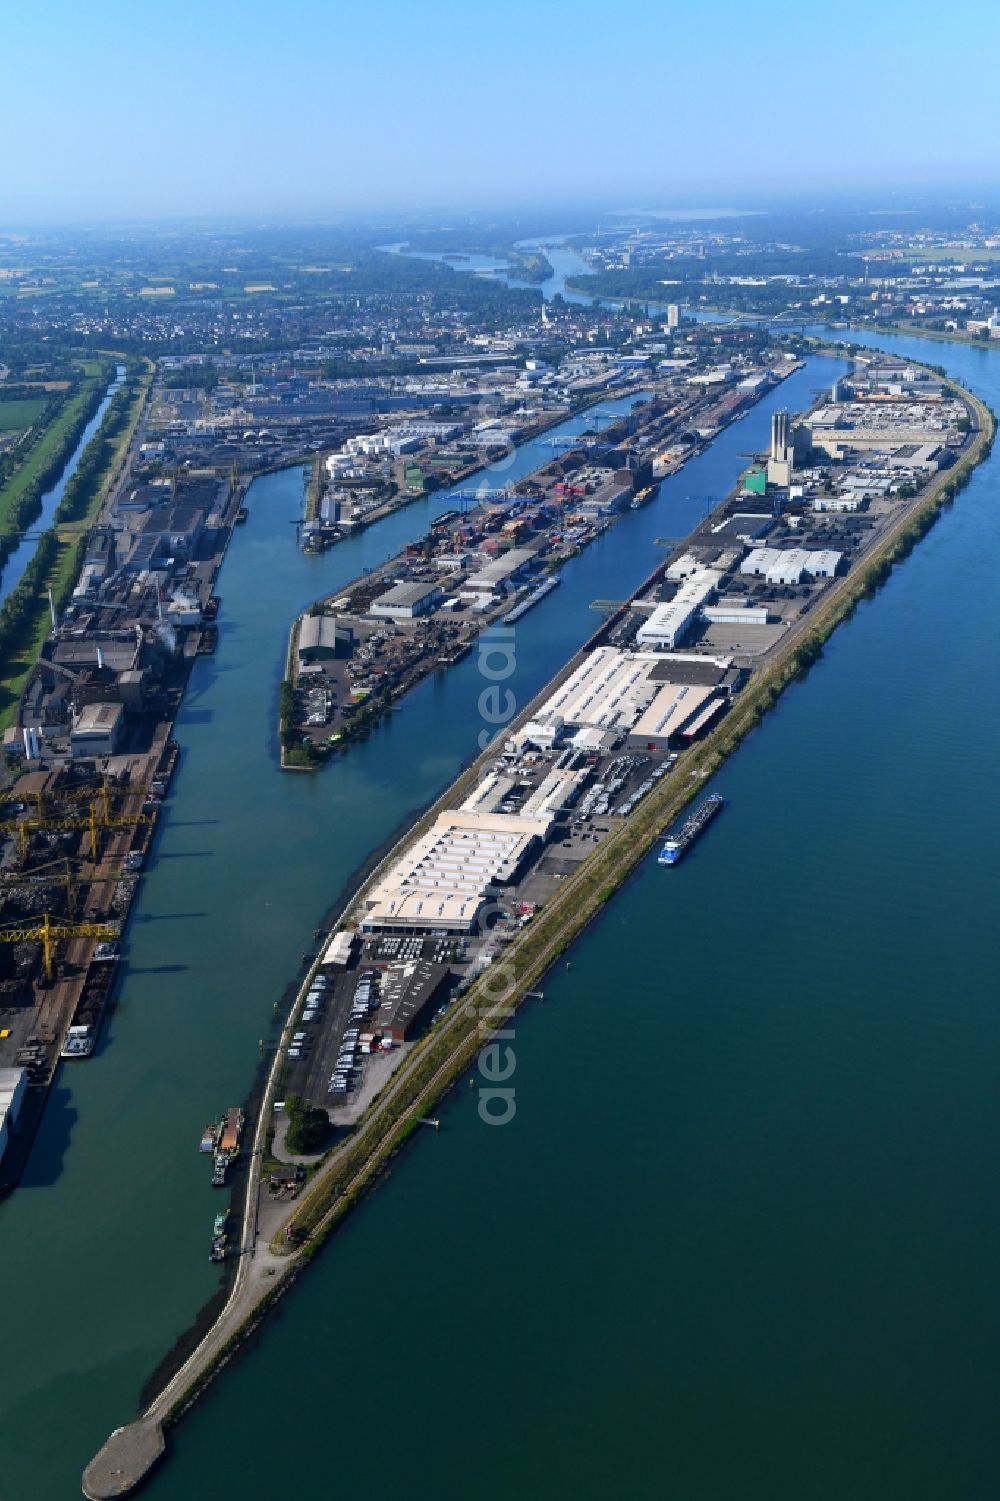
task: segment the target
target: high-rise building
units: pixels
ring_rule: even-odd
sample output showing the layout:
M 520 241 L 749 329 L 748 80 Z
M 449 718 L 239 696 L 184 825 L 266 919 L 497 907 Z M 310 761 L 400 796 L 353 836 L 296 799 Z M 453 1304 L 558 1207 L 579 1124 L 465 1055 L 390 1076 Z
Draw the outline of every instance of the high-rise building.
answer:
M 784 461 L 788 458 L 789 436 L 789 414 L 787 410 L 777 410 L 772 417 L 771 446 L 771 458 L 778 462 Z
M 789 414 L 787 410 L 778 410 L 772 416 L 771 447 L 767 470 L 767 479 L 769 484 L 783 487 L 789 485 L 794 465 L 794 450 L 791 443 Z
M 678 304 L 668 304 L 667 309 L 667 329 L 671 330 L 675 329 L 679 326 L 680 312 Z

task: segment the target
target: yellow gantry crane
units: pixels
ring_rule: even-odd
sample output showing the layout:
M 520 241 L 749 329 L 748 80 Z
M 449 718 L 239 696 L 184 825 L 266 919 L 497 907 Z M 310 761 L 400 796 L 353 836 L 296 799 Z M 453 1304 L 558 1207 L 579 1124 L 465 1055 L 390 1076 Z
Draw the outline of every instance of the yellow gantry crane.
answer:
M 70 923 L 52 918 L 47 912 L 37 924 L 0 930 L 0 943 L 41 942 L 45 975 L 49 981 L 53 976 L 53 957 L 56 940 L 90 936 L 105 941 L 117 941 L 120 937 L 119 926 L 106 923 Z
M 52 790 L 41 788 L 20 792 L 15 787 L 0 794 L 0 803 L 34 803 L 36 807 L 36 817 L 40 819 L 45 817 L 47 807 L 52 804 L 100 801 L 105 819 L 110 816 L 111 798 L 115 796 L 126 798 L 130 796 L 147 797 L 147 785 L 111 785 L 105 776 L 98 787 L 92 783 L 81 787 Z
M 21 858 L 26 858 L 32 833 L 47 830 L 55 831 L 87 828 L 90 835 L 89 859 L 95 864 L 99 856 L 99 833 L 101 829 L 115 830 L 151 823 L 152 819 L 146 814 L 124 815 L 112 815 L 109 810 L 108 796 L 105 790 L 101 812 L 96 801 L 91 804 L 85 816 L 53 818 L 35 817 L 0 823 L 0 832 L 15 832 L 19 838 Z
M 14 788 L 0 794 L 0 803 L 31 803 L 35 804 L 37 818 L 44 818 L 48 805 L 56 803 L 77 802 L 89 799 L 92 800 L 101 793 L 107 794 L 107 782 L 105 781 L 100 789 L 92 785 L 81 788 L 53 791 L 52 789 L 38 788 L 19 792 Z
M 49 889 L 59 886 L 65 887 L 67 894 L 67 905 L 70 917 L 75 917 L 77 892 L 82 879 L 73 869 L 71 861 L 66 857 L 20 874 L 0 874 L 0 892 L 15 888 L 35 886 L 40 889 Z

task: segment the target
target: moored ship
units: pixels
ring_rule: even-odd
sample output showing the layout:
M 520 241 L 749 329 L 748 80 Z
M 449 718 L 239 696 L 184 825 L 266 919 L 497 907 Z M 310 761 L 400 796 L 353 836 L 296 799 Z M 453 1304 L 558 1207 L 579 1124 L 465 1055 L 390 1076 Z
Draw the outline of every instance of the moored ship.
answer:
M 224 1261 L 227 1251 L 227 1235 L 228 1211 L 224 1211 L 215 1217 L 210 1254 L 210 1259 L 215 1262 Z
M 117 945 L 103 942 L 95 952 L 82 986 L 80 995 L 62 1046 L 60 1056 L 65 1059 L 75 1059 L 89 1057 L 96 1047 L 102 1022 L 113 986 L 118 956 Z
M 212 1187 L 225 1187 L 229 1167 L 238 1155 L 240 1139 L 244 1123 L 243 1111 L 237 1107 L 231 1107 L 220 1124 L 213 1162 Z
M 660 486 L 658 481 L 642 488 L 635 494 L 631 502 L 631 509 L 638 510 L 648 503 L 658 493 Z
M 559 575 L 551 574 L 528 594 L 525 598 L 502 617 L 502 624 L 513 624 L 544 598 L 560 583 Z
M 658 857 L 658 864 L 667 866 L 676 864 L 700 835 L 724 805 L 724 800 L 716 795 L 710 795 L 685 822 L 677 836 L 666 840 Z

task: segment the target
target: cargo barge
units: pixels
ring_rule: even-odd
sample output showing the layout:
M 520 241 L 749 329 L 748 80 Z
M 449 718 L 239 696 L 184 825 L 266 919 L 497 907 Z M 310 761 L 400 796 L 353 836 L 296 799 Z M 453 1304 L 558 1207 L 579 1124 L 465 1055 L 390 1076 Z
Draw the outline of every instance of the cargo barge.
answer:
M 89 1057 L 95 1049 L 113 985 L 118 957 L 117 945 L 102 942 L 97 947 L 83 982 L 78 1000 L 60 1052 L 62 1059 L 75 1059 Z
M 220 1262 L 225 1259 L 227 1252 L 227 1233 L 228 1211 L 224 1211 L 215 1217 L 210 1253 L 210 1260 L 214 1262 Z
M 244 1124 L 244 1115 L 241 1109 L 234 1107 L 229 1109 L 226 1115 L 220 1123 L 218 1140 L 213 1159 L 213 1172 L 211 1182 L 213 1187 L 225 1187 L 229 1167 L 238 1155 L 240 1140 Z
M 652 484 L 641 489 L 636 493 L 631 503 L 631 510 L 638 510 L 651 501 L 658 492 L 660 488 L 660 482 L 657 481 Z
M 724 800 L 716 795 L 710 795 L 685 822 L 677 836 L 666 840 L 658 857 L 658 864 L 670 867 L 678 862 L 724 806 Z
M 502 617 L 502 623 L 506 625 L 513 624 L 544 598 L 560 583 L 559 575 L 551 575 L 533 590 L 518 604 Z

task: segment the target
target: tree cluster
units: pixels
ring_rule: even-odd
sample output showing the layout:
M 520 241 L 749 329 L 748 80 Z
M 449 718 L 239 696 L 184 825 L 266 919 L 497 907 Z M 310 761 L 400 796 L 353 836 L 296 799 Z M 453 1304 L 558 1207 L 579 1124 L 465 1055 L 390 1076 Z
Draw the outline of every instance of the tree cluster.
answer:
M 288 1127 L 285 1144 L 289 1152 L 295 1155 L 314 1155 L 325 1149 L 331 1134 L 331 1124 L 326 1111 L 320 1107 L 313 1107 L 311 1103 L 294 1094 L 285 1099 L 285 1113 L 288 1120 Z

